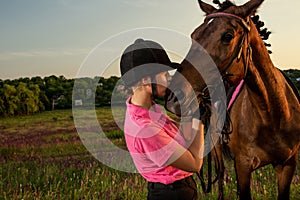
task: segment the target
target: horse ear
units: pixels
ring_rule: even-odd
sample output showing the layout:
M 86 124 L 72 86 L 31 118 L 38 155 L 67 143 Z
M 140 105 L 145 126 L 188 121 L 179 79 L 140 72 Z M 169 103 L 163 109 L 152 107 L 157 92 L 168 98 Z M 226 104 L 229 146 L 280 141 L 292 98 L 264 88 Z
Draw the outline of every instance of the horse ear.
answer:
M 217 10 L 217 9 L 209 4 L 206 3 L 201 0 L 198 0 L 198 2 L 202 11 L 204 11 L 207 15 L 212 13 Z
M 254 14 L 259 6 L 261 5 L 264 0 L 250 0 L 250 1 L 241 6 L 238 6 L 238 9 L 236 14 L 243 17 L 246 17 Z

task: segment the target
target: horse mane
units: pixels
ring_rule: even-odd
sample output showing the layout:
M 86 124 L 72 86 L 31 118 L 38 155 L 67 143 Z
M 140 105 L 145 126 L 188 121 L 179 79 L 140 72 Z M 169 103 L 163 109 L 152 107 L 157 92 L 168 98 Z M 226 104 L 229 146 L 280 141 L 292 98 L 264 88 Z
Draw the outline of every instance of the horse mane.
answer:
M 262 40 L 267 41 L 271 33 L 272 32 L 267 29 L 268 28 L 264 28 L 265 23 L 258 18 L 260 18 L 259 15 L 255 14 L 256 15 L 251 16 L 251 18 L 257 29 L 259 33 Z M 234 3 L 228 0 L 226 0 L 223 2 L 222 3 L 218 0 L 213 0 L 213 3 L 218 5 L 219 9 L 219 12 L 221 12 L 232 6 L 236 6 Z M 264 42 L 264 43 L 267 48 L 272 46 L 271 45 L 271 44 L 266 42 Z M 270 50 L 268 50 L 268 53 L 270 54 L 273 52 Z
M 251 17 L 251 18 L 257 29 L 261 37 L 261 39 L 265 41 L 268 40 L 269 37 L 271 33 L 271 32 L 270 30 L 269 32 L 267 28 L 263 28 L 265 24 L 264 23 L 264 22 L 259 20 L 259 15 L 255 15 Z M 264 42 L 265 46 L 267 47 L 271 47 L 271 44 L 270 43 Z M 270 54 L 273 52 L 270 50 L 268 50 L 268 53 Z

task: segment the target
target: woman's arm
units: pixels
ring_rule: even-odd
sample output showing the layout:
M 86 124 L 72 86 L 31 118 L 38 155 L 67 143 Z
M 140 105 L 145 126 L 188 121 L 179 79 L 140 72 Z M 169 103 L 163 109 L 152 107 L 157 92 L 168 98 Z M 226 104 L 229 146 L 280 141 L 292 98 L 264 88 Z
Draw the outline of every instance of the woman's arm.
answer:
M 194 140 L 192 140 L 190 145 L 187 149 L 180 145 L 176 148 L 175 152 L 172 154 L 167 163 L 172 166 L 185 171 L 192 172 L 197 172 L 199 171 L 201 167 L 203 162 L 204 142 L 204 126 L 201 121 L 195 118 L 191 122 L 187 122 L 182 128 L 183 134 L 186 139 L 190 138 Z

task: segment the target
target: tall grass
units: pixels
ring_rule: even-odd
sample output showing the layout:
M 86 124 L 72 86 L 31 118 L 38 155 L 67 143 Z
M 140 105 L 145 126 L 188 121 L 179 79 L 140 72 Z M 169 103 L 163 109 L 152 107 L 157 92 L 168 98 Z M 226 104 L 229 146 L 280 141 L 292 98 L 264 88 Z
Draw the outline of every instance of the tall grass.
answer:
M 48 163 L 38 164 L 34 162 L 12 163 L 8 163 L 1 166 L 2 176 L 1 187 L 2 198 L 5 199 L 144 199 L 146 194 L 145 187 L 144 188 L 145 182 L 138 174 L 128 174 L 114 171 L 94 161 L 91 162 L 83 168 L 74 164 L 66 166 L 61 163 Z
M 132 174 L 118 171 L 110 168 L 104 165 L 94 158 L 86 149 L 81 142 L 74 126 L 71 110 L 63 110 L 36 114 L 32 116 L 23 116 L 12 118 L 4 118 L 0 119 L 0 199 L 146 199 L 147 192 L 146 181 L 138 174 Z M 251 186 L 253 199 L 276 199 L 277 193 L 276 176 L 275 172 L 271 166 L 267 166 L 253 173 L 253 181 Z M 106 132 L 107 137 L 116 145 L 125 148 L 125 144 L 123 134 L 113 122 L 110 109 L 103 108 L 96 111 L 101 125 Z M 225 199 L 236 199 L 236 180 L 233 165 L 233 161 L 226 161 L 226 174 L 224 184 L 224 195 Z M 291 189 L 291 199 L 300 199 L 300 166 L 298 165 Z M 211 193 L 205 195 L 201 190 L 199 181 L 195 175 L 198 185 L 199 195 L 201 199 L 217 199 L 218 193 L 217 185 L 215 184 Z

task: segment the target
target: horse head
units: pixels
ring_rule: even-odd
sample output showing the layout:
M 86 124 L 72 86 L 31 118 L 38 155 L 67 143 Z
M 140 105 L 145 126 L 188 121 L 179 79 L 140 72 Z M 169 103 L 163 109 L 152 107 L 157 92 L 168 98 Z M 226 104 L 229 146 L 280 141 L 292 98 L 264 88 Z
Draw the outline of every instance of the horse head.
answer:
M 218 9 L 210 5 L 199 0 L 200 7 L 206 14 L 204 21 L 200 26 L 195 29 L 191 35 L 192 40 L 192 44 L 186 58 L 182 61 L 181 66 L 176 72 L 170 84 L 170 89 L 167 94 L 165 107 L 170 111 L 178 115 L 187 115 L 198 109 L 194 97 L 196 97 L 198 104 L 218 94 L 216 91 L 221 85 L 227 89 L 238 84 L 246 76 L 248 68 L 252 58 L 251 42 L 253 35 L 251 34 L 252 29 L 256 29 L 251 19 L 256 10 L 264 0 L 251 0 L 243 5 L 237 6 L 227 0 L 222 4 L 218 1 L 221 8 Z

